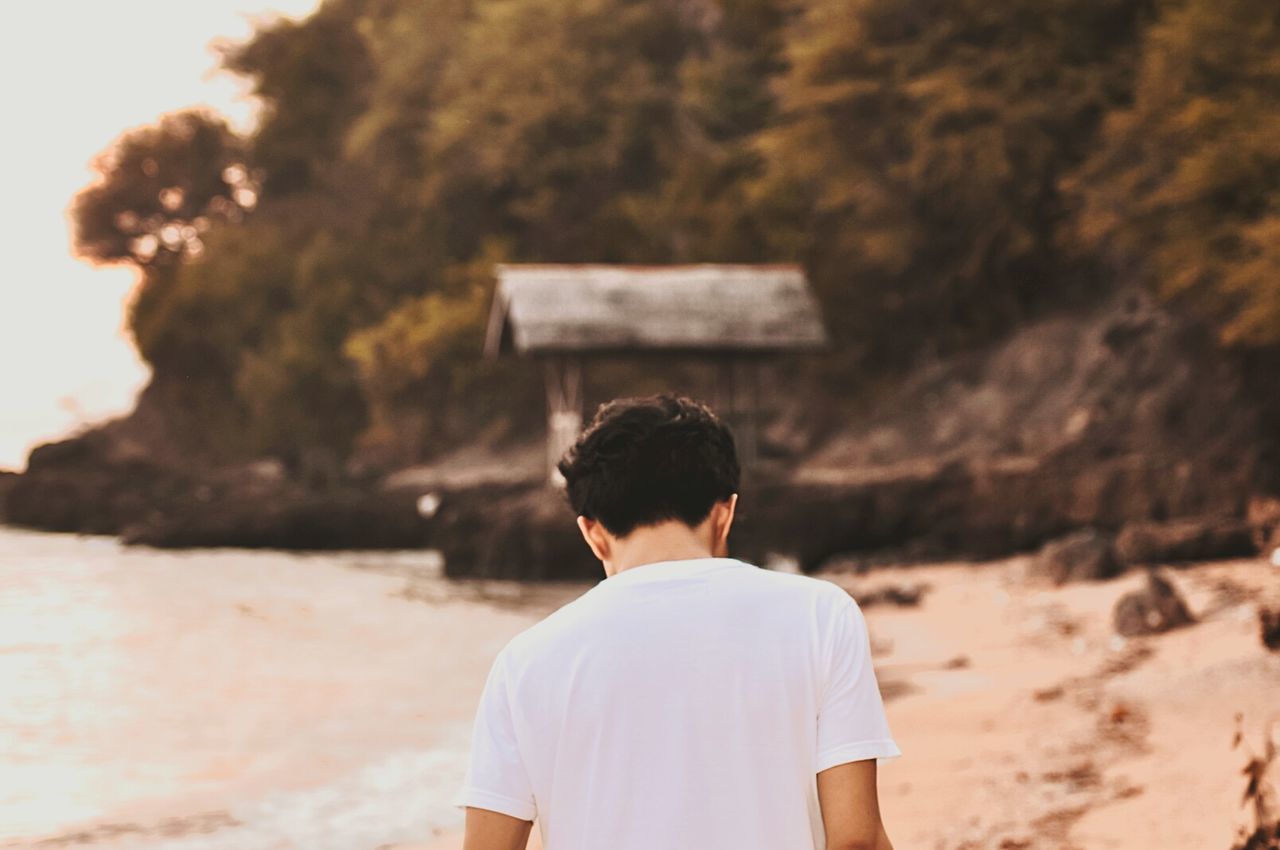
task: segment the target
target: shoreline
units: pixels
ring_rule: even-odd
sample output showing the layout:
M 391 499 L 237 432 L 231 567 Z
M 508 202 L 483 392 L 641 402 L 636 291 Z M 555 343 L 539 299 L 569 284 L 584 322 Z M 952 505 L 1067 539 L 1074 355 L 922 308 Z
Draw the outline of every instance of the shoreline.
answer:
M 190 828 L 193 848 L 236 848 L 276 828 L 286 849 L 296 829 L 339 829 L 364 788 L 361 806 L 392 806 L 397 815 L 441 826 L 415 842 L 377 819 L 366 828 L 389 850 L 459 850 L 458 817 L 444 809 L 446 773 L 461 773 L 461 763 L 421 770 L 395 760 L 400 798 L 380 786 L 384 773 L 363 771 L 380 759 L 428 749 L 445 725 L 469 722 L 488 662 L 504 641 L 591 585 L 445 580 L 422 552 L 300 556 L 290 553 L 128 551 L 106 538 L 77 546 L 52 534 L 18 532 L 30 562 L 11 570 L 7 614 L 13 651 L 0 654 L 12 673 L 67 690 L 40 715 L 16 714 L 17 769 L 39 771 L 92 721 L 116 730 L 90 739 L 72 769 L 84 805 L 101 813 L 50 820 L 51 840 L 133 850 L 160 842 L 164 829 Z M 1244 738 L 1256 750 L 1280 686 L 1280 654 L 1263 648 L 1257 608 L 1280 605 L 1280 569 L 1259 558 L 1196 564 L 1163 570 L 1185 599 L 1196 622 L 1159 635 L 1120 638 L 1112 627 L 1115 601 L 1146 580 L 1141 569 L 1103 580 L 1053 585 L 1031 556 L 982 563 L 950 562 L 818 575 L 850 590 L 863 607 L 891 727 L 905 755 L 881 766 L 880 792 L 889 834 L 898 846 L 956 850 L 1068 848 L 1190 850 L 1230 846 L 1242 809 L 1244 750 L 1231 748 L 1237 711 L 1244 715 Z M 24 635 L 50 612 L 75 626 L 64 639 L 55 667 Z M 287 798 L 302 807 L 322 798 L 334 807 L 276 825 L 265 812 Z M 105 677 L 89 648 L 121 654 Z M 213 748 L 182 745 L 196 730 L 215 736 Z M 108 704 L 129 710 L 100 716 L 94 707 Z M 75 590 L 111 587 L 107 596 Z M 78 708 L 72 725 L 61 706 Z

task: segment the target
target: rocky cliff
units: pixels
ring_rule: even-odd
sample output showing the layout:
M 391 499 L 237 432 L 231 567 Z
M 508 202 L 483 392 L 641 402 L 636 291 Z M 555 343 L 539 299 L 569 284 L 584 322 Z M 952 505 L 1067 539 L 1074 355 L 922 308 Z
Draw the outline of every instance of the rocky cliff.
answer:
M 991 557 L 1033 548 L 1075 529 L 1092 528 L 1110 536 L 1144 523 L 1146 539 L 1158 539 L 1160 524 L 1178 523 L 1180 539 L 1239 542 L 1250 502 L 1276 487 L 1276 435 L 1254 373 L 1214 348 L 1201 334 L 1134 292 L 1086 310 L 1061 313 L 1023 327 L 996 346 L 916 367 L 882 392 L 861 398 L 826 397 L 792 407 L 764 434 L 776 457 L 747 472 L 733 541 L 736 554 L 754 559 L 791 558 L 807 569 L 839 557 Z M 317 491 L 287 479 L 273 463 L 185 467 L 154 413 L 142 405 L 134 416 L 32 452 L 28 471 L 2 493 L 7 521 L 52 530 L 121 533 L 129 540 L 156 545 L 245 545 L 311 548 L 432 545 L 441 548 L 454 575 L 530 578 L 591 577 L 599 571 L 580 542 L 560 494 L 541 485 L 541 452 L 536 440 L 494 463 L 487 452 L 470 446 L 429 468 Z M 429 491 L 439 496 L 439 511 L 421 517 L 416 499 Z M 1207 533 L 1194 532 L 1197 522 L 1215 525 Z

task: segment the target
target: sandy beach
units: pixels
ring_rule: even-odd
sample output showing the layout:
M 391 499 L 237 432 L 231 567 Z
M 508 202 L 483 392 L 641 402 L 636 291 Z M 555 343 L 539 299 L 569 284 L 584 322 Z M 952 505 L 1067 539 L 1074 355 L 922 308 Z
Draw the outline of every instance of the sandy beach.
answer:
M 511 636 L 584 591 L 588 586 L 448 581 L 422 553 L 299 556 L 226 550 L 181 554 L 129 549 L 110 539 L 0 532 L 14 562 L 0 566 L 0 692 L 0 754 L 9 783 L 0 783 L 0 847 L 114 850 L 292 850 L 460 850 L 461 813 L 447 804 L 464 771 L 472 713 L 491 658 Z M 1265 722 L 1280 712 L 1280 653 L 1267 652 L 1259 639 L 1258 606 L 1280 604 L 1280 570 L 1259 559 L 1168 569 L 1197 622 L 1158 636 L 1122 639 L 1111 628 L 1115 600 L 1145 581 L 1136 570 L 1112 580 L 1054 587 L 1037 574 L 1029 557 L 981 564 L 957 563 L 825 575 L 864 601 L 882 693 L 903 757 L 883 764 L 879 786 L 890 834 L 898 850 L 1067 850 L 1226 850 L 1247 813 L 1240 805 L 1246 752 L 1232 747 L 1239 712 L 1247 741 L 1258 751 Z M 918 605 L 872 603 L 880 590 L 924 588 Z
M 883 810 L 895 847 L 935 850 L 1050 848 L 1198 850 L 1229 846 L 1246 813 L 1241 807 L 1243 750 L 1232 748 L 1236 713 L 1242 714 L 1246 739 L 1260 748 L 1263 723 L 1280 712 L 1280 655 L 1266 652 L 1258 638 L 1257 605 L 1280 602 L 1280 571 L 1260 560 L 1217 563 L 1169 571 L 1199 622 L 1162 635 L 1127 640 L 1114 635 L 1109 616 L 1115 600 L 1143 582 L 1136 572 L 1109 581 L 1054 587 L 1032 575 L 1028 557 L 981 565 L 957 564 L 878 570 L 864 576 L 828 575 L 859 596 L 886 585 L 928 585 L 922 603 L 915 607 L 869 606 L 866 611 L 890 719 L 905 756 L 881 767 L 880 790 Z M 461 836 L 453 835 L 419 846 L 424 850 L 459 850 Z

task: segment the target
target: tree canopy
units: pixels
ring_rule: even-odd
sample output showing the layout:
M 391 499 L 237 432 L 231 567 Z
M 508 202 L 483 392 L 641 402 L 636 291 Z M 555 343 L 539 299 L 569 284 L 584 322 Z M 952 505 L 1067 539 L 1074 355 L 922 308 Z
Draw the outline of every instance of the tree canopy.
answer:
M 1084 250 L 1102 253 L 1114 269 L 1140 275 L 1164 297 L 1191 310 L 1213 326 L 1226 345 L 1263 346 L 1280 344 L 1280 6 L 1263 0 L 1189 0 L 1169 7 L 1144 33 L 1142 59 L 1131 104 L 1109 115 L 1097 151 L 1074 182 L 1084 206 L 1074 225 Z
M 143 276 L 130 327 L 158 382 L 180 382 L 217 420 L 243 423 L 227 452 L 277 455 L 296 465 L 362 451 L 396 462 L 413 461 L 473 434 L 478 423 L 536 424 L 541 404 L 526 363 L 480 364 L 478 355 L 495 262 L 803 262 L 820 295 L 836 347 L 822 374 L 840 386 L 921 355 L 985 342 L 1046 307 L 1140 280 L 1214 329 L 1226 346 L 1280 346 L 1280 133 L 1280 11 L 1262 0 L 512 0 L 327 0 L 309 19 L 265 24 L 250 41 L 224 49 L 225 67 L 248 79 L 264 107 L 256 130 L 239 138 L 216 116 L 187 111 L 125 136 L 97 163 L 101 178 L 75 201 L 76 245 L 89 261 L 133 263 Z

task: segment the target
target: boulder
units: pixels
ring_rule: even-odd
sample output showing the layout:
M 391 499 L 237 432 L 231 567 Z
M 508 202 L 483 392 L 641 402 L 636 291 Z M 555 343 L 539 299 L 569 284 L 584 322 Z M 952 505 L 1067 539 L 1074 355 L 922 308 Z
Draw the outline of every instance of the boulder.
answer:
M 920 604 L 924 595 L 929 589 L 929 585 L 921 583 L 912 586 L 902 585 L 887 585 L 859 592 L 849 591 L 860 607 L 864 609 L 877 606 L 916 607 Z
M 1105 579 L 1116 575 L 1120 572 L 1119 564 L 1114 555 L 1111 538 L 1094 529 L 1084 529 L 1049 542 L 1041 549 L 1032 563 L 1033 572 L 1048 578 L 1055 584 L 1060 585 L 1070 582 Z
M 171 504 L 192 489 L 193 483 L 187 475 L 135 458 L 118 458 L 111 455 L 109 442 L 99 431 L 38 447 L 29 455 L 27 471 L 0 491 L 5 522 L 43 530 L 98 534 L 118 534 L 124 527 L 145 517 L 159 507 Z
M 1183 598 L 1174 585 L 1166 578 L 1152 570 L 1147 573 L 1146 587 L 1129 592 L 1118 600 L 1113 610 L 1113 625 L 1118 634 L 1128 636 L 1162 633 L 1194 622 Z
M 1245 519 L 1227 516 L 1210 516 L 1185 518 L 1164 522 L 1139 521 L 1125 525 L 1115 540 L 1115 554 L 1122 565 L 1133 565 L 1220 559 L 1253 556 L 1257 551 L 1250 525 Z
M 1253 540 L 1258 551 L 1274 566 L 1280 567 L 1280 497 L 1267 495 L 1254 497 L 1250 502 L 1247 513 L 1248 521 L 1252 530 Z
M 282 488 L 271 494 L 249 494 L 243 491 L 220 492 L 206 485 L 125 527 L 120 534 L 125 544 L 169 548 L 215 547 L 268 548 L 295 550 L 385 549 L 418 548 L 430 545 L 430 523 L 417 510 L 416 500 L 406 494 L 371 493 L 351 488 L 319 493 Z
M 1280 651 L 1280 608 L 1274 609 L 1264 607 L 1259 610 L 1260 637 L 1264 646 L 1273 651 Z
M 540 483 L 536 484 L 494 484 L 442 491 L 432 527 L 432 545 L 443 554 L 445 573 L 448 577 L 537 581 L 560 580 L 588 581 L 604 578 L 603 568 L 582 539 L 562 491 Z
M 1280 822 L 1259 826 L 1239 843 L 1233 845 L 1232 850 L 1280 850 Z
M 5 511 L 5 506 L 8 492 L 16 485 L 20 478 L 19 474 L 15 472 L 7 470 L 0 470 L 0 523 L 6 522 Z
M 1257 495 L 1249 501 L 1246 514 L 1248 522 L 1252 529 L 1255 543 L 1259 551 L 1267 551 L 1280 545 L 1280 498 L 1272 495 Z

